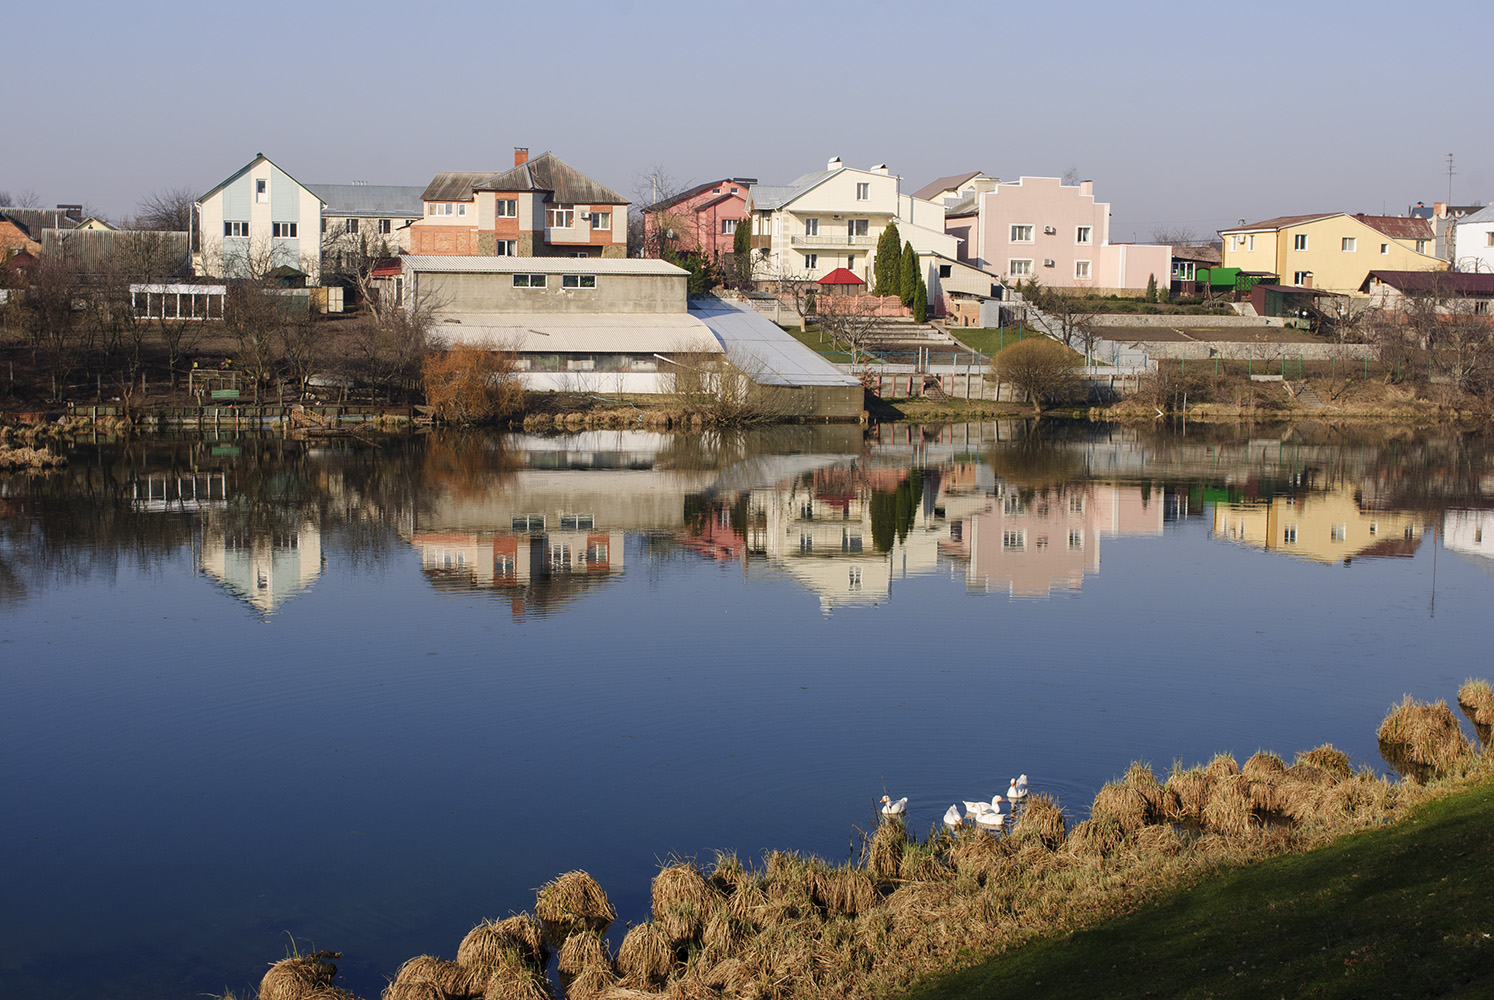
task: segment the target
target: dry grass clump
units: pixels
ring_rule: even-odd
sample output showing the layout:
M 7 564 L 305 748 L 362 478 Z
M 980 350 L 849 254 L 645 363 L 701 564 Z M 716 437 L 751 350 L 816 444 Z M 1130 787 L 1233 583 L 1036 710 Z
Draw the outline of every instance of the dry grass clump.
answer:
M 1249 829 L 1252 813 L 1252 799 L 1249 779 L 1238 773 L 1230 775 L 1218 777 L 1209 784 L 1208 798 L 1201 815 L 1204 824 L 1211 831 L 1228 836 L 1240 836 Z
M 436 987 L 447 1000 L 476 1000 L 482 996 L 488 975 L 486 971 L 443 960 L 429 955 L 421 955 L 406 961 L 397 972 L 391 985 L 413 991 L 414 987 L 422 984 Z
M 870 876 L 879 887 L 888 886 L 901 878 L 904 853 L 908 845 L 907 831 L 902 821 L 893 819 L 879 825 L 865 854 L 865 866 Z
M 610 968 L 611 962 L 606 943 L 597 930 L 583 930 L 567 937 L 559 952 L 557 967 L 562 974 L 577 975 L 590 966 L 605 966 Z
M 601 996 L 617 983 L 616 978 L 608 967 L 601 965 L 589 965 L 574 975 L 561 974 L 567 1000 L 592 1000 Z
M 1164 802 L 1165 817 L 1174 822 L 1201 820 L 1204 809 L 1208 803 L 1210 781 L 1203 770 L 1197 767 L 1184 770 L 1176 765 L 1165 786 L 1167 796 Z
M 1141 857 L 1153 856 L 1170 857 L 1178 854 L 1183 848 L 1183 840 L 1174 828 L 1169 825 L 1152 825 L 1144 827 L 1135 833 L 1130 839 L 1131 847 Z
M 490 968 L 498 964 L 504 953 L 512 952 L 535 968 L 543 968 L 548 958 L 548 951 L 543 944 L 543 932 L 534 919 L 525 913 L 497 921 L 485 921 L 476 926 L 464 937 L 457 951 L 456 962 L 471 967 Z
M 711 887 L 702 873 L 691 864 L 682 861 L 663 867 L 652 883 L 653 920 L 677 945 L 697 938 L 707 918 L 721 900 Z
M 1335 779 L 1341 779 L 1351 777 L 1352 769 L 1348 756 L 1335 748 L 1330 744 L 1323 745 L 1298 754 L 1294 764 L 1304 764 L 1321 769 Z
M 1031 843 L 1038 843 L 1050 850 L 1055 850 L 1064 843 L 1066 832 L 1066 824 L 1062 811 L 1052 797 L 1046 794 L 1031 795 L 1021 815 L 1016 821 L 1011 837 L 1019 845 L 1025 846 Z
M 1071 852 L 1080 855 L 1094 857 L 1103 857 L 1114 851 L 1125 838 L 1126 832 L 1117 821 L 1109 817 L 1097 818 L 1092 817 L 1077 824 L 1068 834 L 1066 845 Z
M 669 935 L 651 921 L 631 927 L 620 944 L 615 964 L 625 986 L 640 989 L 651 989 L 665 980 L 674 964 L 674 950 Z
M 984 885 L 993 880 L 1000 880 L 1008 874 L 1012 866 L 1011 857 L 1015 842 L 1009 838 L 993 838 L 978 830 L 960 830 L 954 837 L 946 854 L 958 877 L 971 879 L 976 885 Z
M 1142 796 L 1146 804 L 1146 823 L 1153 823 L 1162 819 L 1165 811 L 1166 792 L 1159 783 L 1151 767 L 1144 763 L 1138 761 L 1132 763 L 1120 782 Z
M 1240 773 L 1240 768 L 1232 755 L 1227 753 L 1221 753 L 1215 755 L 1204 769 L 1206 776 L 1212 780 L 1232 777 Z
M 603 931 L 616 918 L 616 913 L 598 883 L 585 871 L 573 871 L 563 874 L 540 888 L 537 898 L 535 912 L 541 923 L 545 939 L 552 947 L 563 943 L 566 938 L 581 930 Z
M 1147 823 L 1152 808 L 1146 796 L 1130 784 L 1119 784 L 1111 783 L 1102 787 L 1093 801 L 1090 819 L 1101 824 L 1114 825 L 1122 836 L 1135 832 Z M 1158 802 L 1162 798 L 1158 789 Z M 1154 779 L 1151 786 L 1156 787 Z
M 1268 781 L 1277 780 L 1286 771 L 1286 764 L 1278 754 L 1262 751 L 1258 751 L 1249 758 L 1241 768 L 1241 773 L 1253 781 Z
M 0 447 L 0 469 L 42 469 L 63 467 L 68 463 L 65 456 L 56 454 L 45 448 L 17 447 Z
M 509 950 L 502 953 L 494 966 L 489 970 L 482 994 L 483 1000 L 551 1000 L 552 996 L 548 980 L 543 970 L 530 967 L 515 951 Z
M 1476 726 L 1489 727 L 1494 726 L 1494 691 L 1488 681 L 1479 679 L 1470 678 L 1460 687 L 1457 697 L 1460 706 Z
M 328 959 L 332 957 L 328 952 L 287 958 L 272 964 L 262 979 L 259 990 L 259 1000 L 301 1000 L 334 988 L 333 981 L 337 972 L 336 966 Z
M 755 932 L 754 924 L 737 917 L 724 908 L 715 911 L 707 921 L 701 937 L 701 942 L 705 950 L 714 955 L 720 956 L 738 953 L 743 945 Z
M 1414 701 L 1408 694 L 1384 719 L 1378 731 L 1381 753 L 1391 765 L 1405 773 L 1408 766 L 1418 780 L 1428 776 L 1447 777 L 1456 772 L 1472 758 L 1473 749 L 1464 736 L 1456 718 L 1444 700 L 1431 704 Z
M 437 986 L 428 982 L 416 982 L 396 983 L 390 982 L 381 993 L 381 1000 L 446 1000 L 445 995 Z

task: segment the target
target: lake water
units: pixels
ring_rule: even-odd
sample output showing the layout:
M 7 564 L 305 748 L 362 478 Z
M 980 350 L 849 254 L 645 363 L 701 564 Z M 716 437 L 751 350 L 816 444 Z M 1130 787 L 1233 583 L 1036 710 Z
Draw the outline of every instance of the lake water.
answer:
M 1487 675 L 1494 560 L 1494 441 L 1484 434 L 1040 426 L 1012 424 L 805 428 L 679 438 L 626 431 L 543 438 L 446 435 L 394 441 L 168 440 L 82 446 L 62 475 L 0 476 L 0 996 L 183 998 L 251 987 L 288 945 L 341 950 L 344 986 L 372 998 L 403 959 L 425 952 L 448 957 L 475 921 L 533 908 L 535 888 L 565 870 L 586 869 L 603 884 L 624 922 L 646 919 L 650 877 L 665 858 L 792 849 L 844 861 L 883 793 L 910 797 L 909 826 L 923 834 L 954 800 L 990 796 L 1021 771 L 1081 819 L 1096 789 L 1140 758 L 1159 769 L 1268 748 L 1287 756 L 1325 741 L 1380 769 L 1374 729 L 1402 694 L 1451 699 L 1467 675 Z

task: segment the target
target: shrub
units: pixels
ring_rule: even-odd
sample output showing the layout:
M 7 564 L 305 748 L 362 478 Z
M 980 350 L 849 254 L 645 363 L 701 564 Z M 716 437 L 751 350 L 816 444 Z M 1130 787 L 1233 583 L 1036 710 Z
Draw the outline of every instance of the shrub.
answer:
M 1080 358 L 1073 350 L 1048 338 L 1035 337 L 1022 340 L 1000 351 L 992 360 L 992 369 L 997 378 L 1010 383 L 1029 398 L 1035 413 L 1040 413 L 1044 405 L 1063 399 L 1071 393 L 1078 382 L 1073 369 Z
M 427 355 L 422 366 L 427 401 L 438 420 L 465 424 L 486 422 L 512 416 L 522 409 L 523 391 L 519 382 L 517 364 L 512 352 L 484 344 L 460 344 Z

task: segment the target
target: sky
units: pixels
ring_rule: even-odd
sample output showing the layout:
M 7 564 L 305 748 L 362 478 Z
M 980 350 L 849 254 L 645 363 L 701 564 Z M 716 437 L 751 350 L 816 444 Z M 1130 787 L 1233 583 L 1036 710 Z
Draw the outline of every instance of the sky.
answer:
M 0 192 L 32 192 L 44 206 L 81 202 L 113 219 L 130 215 L 150 192 L 183 187 L 204 193 L 262 152 L 302 183 L 426 184 L 438 170 L 507 170 L 516 145 L 549 152 L 636 201 L 642 178 L 658 172 L 681 186 L 731 176 L 783 184 L 839 155 L 851 167 L 885 163 L 914 190 L 941 176 L 977 170 L 1004 180 L 1077 172 L 1112 209 L 1112 241 L 1148 240 L 1158 228 L 1208 234 L 1243 220 L 1326 211 L 1398 214 L 1449 196 L 1448 153 L 1453 154 L 1452 199 L 1457 205 L 1494 202 L 1494 130 L 1487 126 L 1486 55 L 1473 55 L 1494 27 L 1494 3 L 1317 2 L 1230 4 L 1071 2 L 1060 4 L 763 2 L 733 6 L 675 2 L 437 2 L 84 3 L 16 4 L 2 19 L 12 50 L 36 62 L 7 85 L 6 127 L 0 130 Z

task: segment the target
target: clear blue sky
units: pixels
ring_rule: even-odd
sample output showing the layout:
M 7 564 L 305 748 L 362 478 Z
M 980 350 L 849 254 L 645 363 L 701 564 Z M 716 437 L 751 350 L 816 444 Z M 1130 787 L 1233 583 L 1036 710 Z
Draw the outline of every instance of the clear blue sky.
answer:
M 855 167 L 885 162 L 914 189 L 939 176 L 977 169 L 1004 179 L 1078 171 L 1112 207 L 1112 239 L 1146 238 L 1160 224 L 1210 231 L 1239 220 L 1323 210 L 1395 214 L 1448 195 L 1447 153 L 1455 154 L 1454 202 L 1494 201 L 1494 131 L 1487 126 L 1486 43 L 1494 26 L 1494 4 L 1485 2 L 1180 4 L 1085 2 L 1015 6 L 964 2 L 824 4 L 774 1 L 732 6 L 674 2 L 430 3 L 60 3 L 17 5 L 2 20 L 14 63 L 0 148 L 0 191 L 32 191 L 46 204 L 82 201 L 112 216 L 126 215 L 151 190 L 184 186 L 204 192 L 262 151 L 301 181 L 424 185 L 438 169 L 506 169 L 516 144 L 554 153 L 627 196 L 655 165 L 682 183 L 733 174 L 781 184 L 837 155 Z

